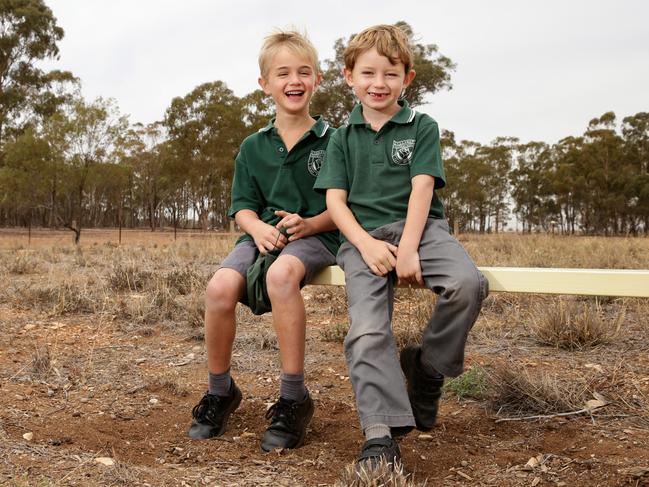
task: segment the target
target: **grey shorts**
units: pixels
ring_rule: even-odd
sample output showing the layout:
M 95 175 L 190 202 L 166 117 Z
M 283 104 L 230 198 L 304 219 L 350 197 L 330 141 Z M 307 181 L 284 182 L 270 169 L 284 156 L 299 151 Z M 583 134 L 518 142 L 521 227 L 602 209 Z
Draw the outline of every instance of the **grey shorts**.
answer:
M 283 248 L 279 256 L 288 255 L 294 256 L 302 262 L 305 268 L 305 277 L 300 286 L 310 282 L 316 273 L 325 267 L 335 264 L 335 257 L 317 237 L 313 236 L 309 236 L 289 243 Z M 239 243 L 235 247 L 225 258 L 221 263 L 219 268 L 228 268 L 236 271 L 246 279 L 248 268 L 253 265 L 259 254 L 259 252 L 253 241 L 248 240 Z

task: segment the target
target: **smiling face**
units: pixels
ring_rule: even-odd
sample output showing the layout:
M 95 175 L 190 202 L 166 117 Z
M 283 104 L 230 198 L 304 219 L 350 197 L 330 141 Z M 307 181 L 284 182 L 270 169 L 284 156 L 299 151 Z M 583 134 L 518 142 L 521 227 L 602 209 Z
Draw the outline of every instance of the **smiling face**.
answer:
M 309 115 L 309 102 L 320 81 L 320 75 L 307 57 L 299 54 L 286 47 L 280 47 L 272 58 L 265 76 L 259 77 L 259 83 L 264 92 L 274 99 L 278 115 L 282 114 L 299 115 Z
M 364 110 L 373 110 L 385 115 L 394 115 L 400 108 L 398 101 L 403 89 L 407 87 L 415 77 L 415 73 L 413 69 L 406 73 L 404 64 L 399 60 L 391 60 L 387 57 L 380 54 L 376 48 L 371 48 L 359 54 L 352 70 L 345 68 L 344 74 L 347 84 L 351 87 L 363 106 Z

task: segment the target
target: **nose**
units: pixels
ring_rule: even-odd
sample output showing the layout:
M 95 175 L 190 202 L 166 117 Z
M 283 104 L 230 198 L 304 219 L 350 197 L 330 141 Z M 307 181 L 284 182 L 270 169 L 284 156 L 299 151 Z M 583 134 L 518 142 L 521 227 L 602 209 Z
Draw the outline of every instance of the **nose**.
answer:
M 299 76 L 297 72 L 293 72 L 289 74 L 289 83 L 292 84 L 298 84 L 300 81 Z
M 374 79 L 374 83 L 376 87 L 377 86 L 381 87 L 385 86 L 385 76 L 381 74 L 377 74 Z

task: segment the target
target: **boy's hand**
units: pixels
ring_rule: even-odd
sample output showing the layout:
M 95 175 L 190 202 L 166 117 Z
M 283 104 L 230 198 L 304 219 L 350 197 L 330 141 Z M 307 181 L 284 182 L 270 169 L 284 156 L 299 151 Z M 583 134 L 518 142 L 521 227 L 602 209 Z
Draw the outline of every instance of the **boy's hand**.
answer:
M 249 233 L 252 236 L 255 243 L 261 254 L 265 255 L 266 253 L 275 249 L 283 249 L 287 242 L 286 237 L 280 233 L 278 229 L 269 224 L 259 221 L 258 222 Z
M 293 213 L 289 213 L 283 210 L 277 210 L 274 214 L 283 218 L 274 227 L 278 229 L 285 228 L 290 236 L 287 241 L 293 241 L 314 234 L 308 219 L 303 219 L 299 214 Z
M 397 263 L 396 255 L 397 253 L 397 247 L 387 242 L 371 237 L 363 242 L 358 248 L 364 261 L 375 275 L 384 276 L 394 269 Z
M 419 255 L 417 251 L 409 251 L 399 248 L 397 255 L 396 268 L 397 276 L 400 283 L 404 282 L 406 283 L 424 285 Z

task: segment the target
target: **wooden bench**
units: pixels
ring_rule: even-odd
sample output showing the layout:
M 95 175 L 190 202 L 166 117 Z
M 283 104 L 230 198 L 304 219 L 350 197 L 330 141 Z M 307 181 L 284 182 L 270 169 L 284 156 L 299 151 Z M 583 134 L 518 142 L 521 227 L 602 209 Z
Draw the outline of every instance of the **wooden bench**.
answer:
M 545 294 L 565 294 L 626 297 L 649 297 L 649 270 L 580 269 L 568 268 L 528 268 L 506 267 L 478 267 L 489 281 L 490 292 L 538 293 Z M 344 273 L 339 266 L 331 266 L 320 272 L 310 284 L 317 285 L 345 285 Z

